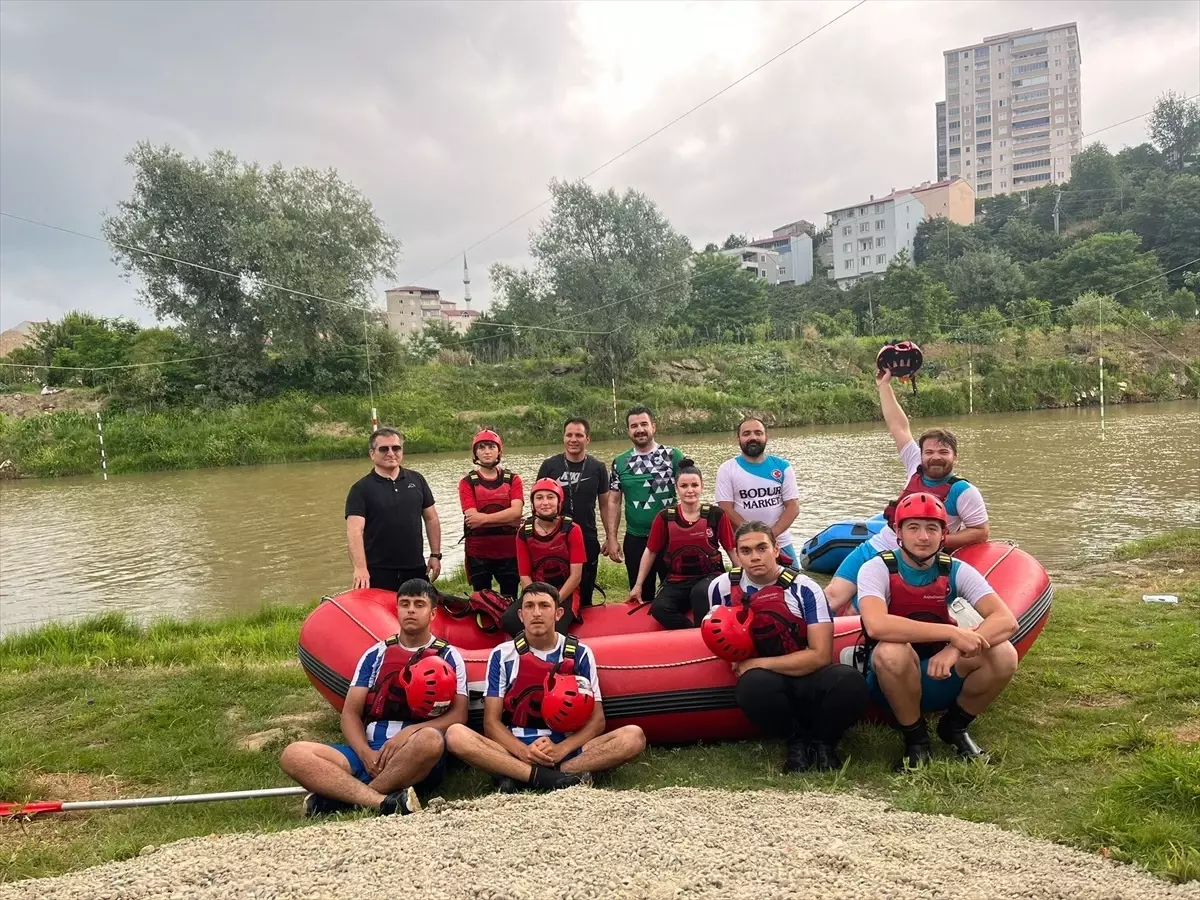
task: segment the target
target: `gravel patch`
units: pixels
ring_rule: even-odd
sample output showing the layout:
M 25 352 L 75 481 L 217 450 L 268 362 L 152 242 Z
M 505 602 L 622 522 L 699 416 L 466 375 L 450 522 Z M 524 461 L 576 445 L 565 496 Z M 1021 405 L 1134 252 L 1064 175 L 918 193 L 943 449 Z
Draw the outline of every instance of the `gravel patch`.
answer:
M 651 792 L 597 790 L 583 787 L 546 795 L 496 795 L 448 804 L 435 799 L 422 815 L 339 822 L 268 835 L 244 834 L 179 841 L 132 859 L 50 879 L 31 880 L 0 887 L 4 900 L 103 900 L 221 898 L 348 898 L 400 896 L 441 900 L 556 900 L 698 898 L 828 900 L 836 898 L 915 898 L 1067 900 L 1140 900 L 1144 898 L 1200 898 L 1200 884 L 1171 885 L 1136 869 L 1073 849 L 964 820 L 896 811 L 881 802 L 844 794 L 715 791 L 678 788 Z

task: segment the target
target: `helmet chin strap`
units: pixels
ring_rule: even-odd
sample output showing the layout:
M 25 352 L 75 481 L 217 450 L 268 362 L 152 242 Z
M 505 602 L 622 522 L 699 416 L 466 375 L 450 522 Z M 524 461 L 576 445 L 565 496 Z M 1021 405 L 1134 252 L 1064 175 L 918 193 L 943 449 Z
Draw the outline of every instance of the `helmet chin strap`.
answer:
M 535 517 L 539 520 L 545 522 L 550 522 L 555 521 L 559 516 L 558 511 L 551 515 L 546 515 L 535 511 Z
M 916 563 L 918 567 L 923 567 L 929 562 L 934 559 L 942 552 L 945 542 L 945 536 L 943 532 L 943 537 L 935 551 L 923 557 L 919 557 L 914 553 L 902 544 L 901 545 L 902 550 Z

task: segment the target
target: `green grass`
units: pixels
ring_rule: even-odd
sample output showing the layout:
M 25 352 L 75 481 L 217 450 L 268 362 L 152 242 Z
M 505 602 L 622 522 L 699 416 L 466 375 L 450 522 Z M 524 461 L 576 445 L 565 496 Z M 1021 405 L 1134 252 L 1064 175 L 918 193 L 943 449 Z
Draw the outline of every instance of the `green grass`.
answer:
M 797 777 L 780 775 L 781 746 L 763 741 L 653 749 L 612 777 L 612 788 L 710 787 L 854 792 L 886 799 L 899 808 L 989 822 L 1131 861 L 1173 880 L 1200 879 L 1200 695 L 1195 683 L 1200 660 L 1196 623 L 1200 618 L 1200 529 L 1189 529 L 1118 550 L 1116 556 L 1146 559 L 1160 572 L 1153 587 L 1180 595 L 1178 607 L 1141 602 L 1142 587 L 1116 577 L 1098 577 L 1059 593 L 1049 624 L 997 706 L 979 720 L 972 733 L 997 757 L 995 765 L 961 765 L 946 759 L 915 775 L 897 776 L 890 769 L 898 749 L 896 736 L 881 726 L 859 726 L 843 742 L 850 762 L 839 774 Z M 142 630 L 113 616 L 0 640 L 0 708 L 6 711 L 0 735 L 0 798 L 47 798 L 47 794 L 122 796 L 277 786 L 287 782 L 277 767 L 278 753 L 290 739 L 338 739 L 338 720 L 313 691 L 294 659 L 295 633 L 306 610 L 281 606 L 244 619 L 154 624 Z M 136 854 L 142 847 L 189 836 L 247 830 L 271 831 L 303 825 L 296 800 L 278 800 L 121 811 L 0 825 L 0 880 L 51 874 Z M 483 776 L 457 771 L 441 793 L 450 799 L 489 790 Z M 1158 560 L 1191 560 L 1182 575 L 1170 576 Z M 623 570 L 606 564 L 601 579 L 617 589 Z M 244 743 L 253 734 L 263 743 L 257 750 Z
M 878 339 L 841 338 L 743 345 L 707 345 L 649 354 L 618 387 L 617 409 L 643 403 L 655 408 L 661 427 L 674 433 L 705 433 L 730 429 L 747 409 L 770 414 L 778 427 L 876 420 L 880 414 L 871 376 Z M 559 360 L 522 360 L 496 365 L 463 366 L 433 363 L 402 368 L 374 396 L 381 421 L 402 426 L 411 453 L 463 449 L 481 424 L 499 427 L 509 447 L 559 442 L 564 418 L 583 414 L 593 422 L 597 439 L 612 432 L 612 389 L 587 383 L 582 357 L 568 360 L 570 371 L 558 377 L 548 372 Z M 110 411 L 105 417 L 105 444 L 111 473 L 320 460 L 361 457 L 370 425 L 370 401 L 364 396 L 317 396 L 294 393 L 250 405 L 147 413 Z M 984 348 L 948 343 L 928 345 L 920 392 L 901 397 L 913 416 L 947 416 L 968 412 L 968 363 L 975 365 L 974 409 L 980 414 L 1096 403 L 1095 397 L 1077 398 L 1096 387 L 1095 341 L 1088 335 L 1054 329 L 1051 333 L 1007 334 L 1005 342 Z M 16 420 L 0 414 L 0 460 L 12 460 L 8 475 L 50 476 L 95 473 L 98 467 L 95 417 L 75 411 Z M 1196 360 L 1200 326 L 1190 326 L 1161 342 L 1123 350 L 1105 345 L 1110 403 L 1167 400 L 1196 396 L 1200 383 L 1177 358 Z M 669 362 L 691 359 L 704 364 L 706 375 L 669 366 Z

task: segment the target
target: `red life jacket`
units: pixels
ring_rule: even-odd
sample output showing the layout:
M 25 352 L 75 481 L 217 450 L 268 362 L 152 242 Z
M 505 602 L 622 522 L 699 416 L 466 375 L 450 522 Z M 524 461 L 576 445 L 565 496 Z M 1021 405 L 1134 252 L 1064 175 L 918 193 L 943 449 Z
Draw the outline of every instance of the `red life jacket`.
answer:
M 464 523 L 464 532 L 467 556 L 485 559 L 506 559 L 516 556 L 513 538 L 519 528 L 515 523 L 510 525 L 491 525 L 469 529 Z M 513 494 L 513 473 L 502 470 L 498 478 L 491 481 L 484 480 L 477 470 L 472 470 L 465 478 L 473 494 L 477 511 L 488 514 L 510 510 L 512 500 L 521 498 Z
M 896 552 L 886 551 L 879 555 L 889 570 L 889 593 L 887 609 L 889 614 L 919 621 L 943 624 L 956 624 L 950 613 L 949 605 L 952 600 L 950 579 L 952 560 L 948 554 L 939 553 L 936 560 L 937 578 L 927 585 L 917 586 L 906 582 L 900 572 Z M 921 659 L 929 658 L 945 647 L 948 642 L 932 642 L 912 645 Z
M 525 542 L 529 554 L 531 567 L 530 576 L 532 580 L 545 582 L 557 587 L 562 587 L 570 575 L 569 535 L 576 526 L 570 517 L 562 516 L 556 530 L 549 535 L 542 535 L 535 530 L 534 517 L 528 518 L 517 533 L 517 539 Z
M 895 513 L 899 502 L 909 495 L 917 493 L 923 493 L 930 494 L 938 498 L 944 504 L 953 485 L 963 479 L 955 475 L 950 475 L 942 482 L 934 486 L 928 486 L 922 481 L 923 467 L 919 466 L 911 477 L 897 499 L 891 502 L 885 507 L 884 515 L 889 527 L 895 530 Z
M 400 634 L 387 639 L 375 682 L 375 686 L 369 691 L 364 705 L 363 716 L 365 722 L 386 721 L 416 721 L 409 708 L 404 687 L 400 683 L 400 676 L 405 669 L 425 656 L 437 654 L 448 661 L 450 645 L 444 639 L 436 638 L 431 644 L 419 651 L 410 650 L 400 645 Z
M 786 594 L 799 573 L 794 569 L 784 567 L 773 584 L 758 590 L 750 597 L 746 598 L 740 583 L 743 571 L 739 566 L 729 571 L 731 586 L 731 605 L 736 607 L 742 603 L 749 608 L 751 617 L 751 633 L 758 656 L 779 656 L 805 649 L 807 645 L 807 623 L 803 616 L 797 616 L 787 604 Z
M 724 566 L 717 537 L 723 512 L 719 507 L 701 504 L 699 520 L 687 524 L 676 505 L 663 511 L 667 527 L 667 542 L 663 554 L 663 562 L 671 580 L 686 581 L 698 580 L 709 575 L 724 572 Z
M 549 727 L 541 716 L 541 705 L 545 680 L 550 673 L 566 675 L 573 675 L 579 646 L 578 638 L 570 633 L 565 636 L 560 662 L 550 663 L 534 654 L 522 631 L 513 641 L 519 656 L 516 678 L 506 691 L 502 715 L 504 725 L 544 729 Z

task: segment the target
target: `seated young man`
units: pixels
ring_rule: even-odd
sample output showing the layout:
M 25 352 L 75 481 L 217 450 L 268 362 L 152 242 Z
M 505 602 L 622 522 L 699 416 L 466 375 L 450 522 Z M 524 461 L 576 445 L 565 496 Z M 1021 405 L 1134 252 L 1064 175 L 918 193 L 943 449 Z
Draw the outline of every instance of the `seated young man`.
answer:
M 445 736 L 450 752 L 473 767 L 497 777 L 500 791 L 511 792 L 526 786 L 541 789 L 566 788 L 590 779 L 590 774 L 610 770 L 634 758 L 647 746 L 642 729 L 630 724 L 605 734 L 605 720 L 598 672 L 591 650 L 571 636 L 559 634 L 554 627 L 564 612 L 557 590 L 550 583 L 534 582 L 522 588 L 519 612 L 524 631 L 515 638 L 494 648 L 489 657 L 484 705 L 484 735 L 480 735 L 461 723 L 450 726 Z M 541 716 L 546 676 L 554 670 L 556 677 L 575 677 L 581 689 L 588 689 L 596 701 L 590 717 L 580 729 L 570 734 L 554 731 Z
M 986 755 L 966 730 L 973 720 L 990 706 L 1012 679 L 1019 660 L 1010 639 L 1018 625 L 1012 613 L 978 570 L 941 552 L 947 530 L 947 513 L 941 501 L 931 494 L 917 493 L 902 498 L 895 515 L 900 551 L 885 551 L 864 564 L 857 574 L 857 606 L 870 647 L 866 681 L 875 700 L 891 708 L 905 743 L 905 752 L 896 769 L 915 767 L 932 758 L 923 712 L 947 709 L 936 728 L 940 738 L 967 759 Z M 959 624 L 951 614 L 950 604 L 960 596 L 975 610 L 978 625 Z
M 838 770 L 843 765 L 836 748 L 845 731 L 859 720 L 869 700 L 864 679 L 856 669 L 833 661 L 833 618 L 820 585 L 794 569 L 781 567 L 774 529 L 761 521 L 744 522 L 735 533 L 737 559 L 741 565 L 715 579 L 710 588 L 711 606 L 747 607 L 755 656 L 733 664 L 737 680 L 735 699 L 745 715 L 767 735 L 783 739 L 788 747 L 783 772 Z
M 311 792 L 305 799 L 305 815 L 314 816 L 359 807 L 377 810 L 381 814 L 406 814 L 420 810 L 419 794 L 426 795 L 440 784 L 445 768 L 445 730 L 467 720 L 468 699 L 465 664 L 459 651 L 431 635 L 430 627 L 439 595 L 426 580 L 412 578 L 400 585 L 397 600 L 400 633 L 373 646 L 360 657 L 340 718 L 345 743 L 329 745 L 301 740 L 286 746 L 281 758 L 282 770 Z M 453 701 L 444 709 L 437 709 L 424 719 L 410 711 L 403 690 L 398 690 L 398 677 L 407 664 L 437 655 L 451 667 L 457 682 Z

